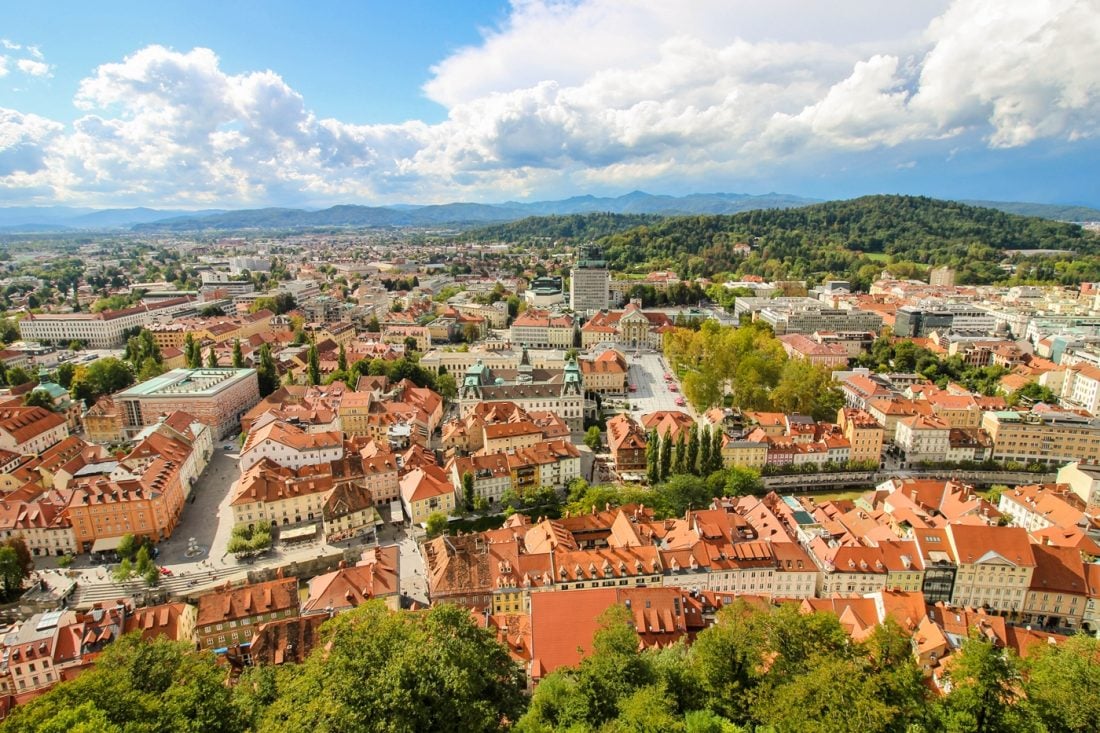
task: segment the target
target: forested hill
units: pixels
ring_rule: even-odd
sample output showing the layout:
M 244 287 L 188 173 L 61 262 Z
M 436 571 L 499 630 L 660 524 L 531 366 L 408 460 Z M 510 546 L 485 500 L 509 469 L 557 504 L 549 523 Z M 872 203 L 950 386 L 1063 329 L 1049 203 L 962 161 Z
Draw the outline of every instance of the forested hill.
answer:
M 517 242 L 522 241 L 570 239 L 583 242 L 596 239 L 637 227 L 649 225 L 662 221 L 665 217 L 658 214 L 622 214 L 603 212 L 597 213 L 529 217 L 516 221 L 479 228 L 468 233 L 467 238 L 473 241 Z
M 1100 277 L 1100 238 L 1078 226 L 923 197 L 871 196 L 852 200 L 831 202 L 794 209 L 752 211 L 728 216 L 675 217 L 603 237 L 596 243 L 615 269 L 643 271 L 671 266 L 683 276 L 708 276 L 720 273 L 818 279 L 829 277 L 850 278 L 865 284 L 887 264 L 951 265 L 959 271 L 960 282 L 981 283 L 1008 279 L 1013 273 L 1001 265 L 1011 258 L 1017 280 L 1075 283 Z M 1013 255 L 1005 250 L 1038 250 L 1069 250 L 1073 254 L 1030 256 Z M 752 246 L 748 255 L 733 247 L 740 242 Z

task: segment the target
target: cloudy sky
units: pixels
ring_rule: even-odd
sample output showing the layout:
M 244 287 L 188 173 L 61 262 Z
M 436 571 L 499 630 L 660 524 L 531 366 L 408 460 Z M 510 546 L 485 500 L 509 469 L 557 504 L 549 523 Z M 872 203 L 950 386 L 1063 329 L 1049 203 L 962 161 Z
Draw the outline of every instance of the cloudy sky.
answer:
M 832 0 L 573 0 L 426 2 L 191 2 L 34 3 L 0 11 L 0 205 L 170 206 L 183 208 L 542 199 L 589 193 L 785 192 L 828 199 L 883 191 L 948 197 L 1100 204 L 1100 0 Z

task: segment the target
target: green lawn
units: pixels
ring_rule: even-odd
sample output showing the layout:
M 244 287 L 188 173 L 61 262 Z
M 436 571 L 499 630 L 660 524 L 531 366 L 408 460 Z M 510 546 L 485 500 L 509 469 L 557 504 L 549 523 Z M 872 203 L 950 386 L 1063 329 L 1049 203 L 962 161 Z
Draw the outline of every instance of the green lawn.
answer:
M 866 253 L 860 253 L 867 258 L 877 262 L 889 263 L 890 259 L 890 255 L 886 253 Z
M 827 492 L 796 492 L 792 494 L 797 498 L 807 497 L 813 497 L 815 501 L 854 500 L 871 489 L 870 487 L 865 489 Z

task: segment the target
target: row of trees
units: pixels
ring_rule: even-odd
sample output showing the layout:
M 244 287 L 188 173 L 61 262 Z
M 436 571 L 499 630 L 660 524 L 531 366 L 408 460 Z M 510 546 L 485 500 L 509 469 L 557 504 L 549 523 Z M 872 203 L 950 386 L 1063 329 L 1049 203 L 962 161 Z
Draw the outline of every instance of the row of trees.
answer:
M 832 381 L 830 370 L 803 359 L 788 359 L 781 343 L 765 324 L 752 323 L 737 327 L 725 327 L 709 319 L 697 329 L 678 328 L 665 335 L 664 353 L 671 367 L 682 375 L 683 395 L 699 411 L 723 405 L 752 410 L 774 410 L 790 414 L 807 414 L 818 420 L 834 419 L 844 402 L 840 388 Z
M 716 624 L 700 633 L 690 646 L 682 642 L 643 651 L 630 611 L 615 605 L 603 614 L 588 657 L 577 668 L 561 668 L 544 678 L 531 696 L 525 693 L 523 672 L 489 630 L 480 628 L 466 609 L 446 604 L 419 613 L 393 612 L 376 600 L 325 622 L 305 663 L 249 668 L 233 687 L 224 684 L 225 673 L 211 654 L 163 640 L 145 642 L 132 633 L 106 647 L 90 671 L 13 710 L 3 727 L 12 733 L 172 731 L 187 733 L 278 733 L 284 731 L 516 731 L 526 733 L 561 731 L 720 733 L 759 731 L 821 733 L 984 733 L 1094 730 L 1100 715 L 1100 641 L 1082 634 L 1058 645 L 1040 645 L 1025 662 L 979 635 L 966 640 L 945 671 L 948 693 L 932 693 L 915 662 L 909 638 L 890 620 L 862 641 L 852 641 L 833 613 L 802 614 L 795 604 L 774 607 L 737 602 L 720 610 Z
M 657 519 L 681 516 L 688 510 L 707 508 L 714 498 L 742 496 L 761 492 L 763 487 L 759 472 L 745 467 L 733 467 L 716 470 L 702 477 L 688 473 L 673 474 L 658 484 L 645 487 L 629 485 L 591 485 L 579 478 L 570 484 L 565 510 L 573 514 L 583 514 L 609 507 L 617 507 L 629 504 L 641 504 L 653 510 Z
M 688 431 L 680 431 L 674 442 L 669 430 L 662 436 L 652 429 L 647 436 L 647 477 L 651 485 L 655 485 L 677 474 L 689 474 L 697 476 L 706 476 L 722 469 L 723 461 L 722 456 L 723 434 L 720 428 L 700 427 L 694 422 Z

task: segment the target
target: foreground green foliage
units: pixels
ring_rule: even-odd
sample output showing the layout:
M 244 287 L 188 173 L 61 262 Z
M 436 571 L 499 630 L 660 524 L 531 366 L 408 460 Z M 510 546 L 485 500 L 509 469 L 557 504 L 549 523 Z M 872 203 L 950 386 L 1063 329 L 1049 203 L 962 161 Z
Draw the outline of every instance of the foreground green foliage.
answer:
M 144 642 L 129 634 L 106 648 L 90 671 L 15 709 L 0 728 L 5 733 L 144 733 L 156 731 L 193 733 L 386 732 L 573 731 L 691 733 L 895 733 L 995 733 L 1013 731 L 1093 731 L 1100 712 L 1100 641 L 1082 635 L 1059 645 L 1039 648 L 1024 662 L 976 636 L 951 658 L 948 695 L 933 695 L 913 661 L 909 640 L 890 622 L 860 642 L 852 642 L 833 613 L 800 614 L 797 606 L 757 607 L 740 601 L 721 610 L 717 625 L 700 633 L 695 643 L 641 651 L 629 611 L 617 606 L 605 613 L 590 656 L 576 669 L 559 669 L 544 679 L 530 698 L 524 691 L 523 673 L 489 631 L 478 629 L 467 609 L 447 605 L 418 613 L 392 612 L 375 601 L 325 623 L 313 653 L 304 663 L 247 669 L 235 686 L 226 686 L 227 668 L 216 666 L 213 655 L 167 641 Z
M 794 604 L 772 610 L 738 602 L 721 610 L 718 624 L 700 634 L 692 647 L 679 644 L 664 649 L 640 651 L 629 612 L 620 606 L 608 610 L 594 644 L 594 653 L 576 669 L 559 669 L 541 682 L 517 728 L 525 733 L 560 731 L 655 731 L 681 733 L 756 731 L 763 733 L 913 733 L 943 731 L 962 733 L 1025 731 L 1080 731 L 1095 729 L 1100 699 L 1094 688 L 1100 674 L 1100 641 L 1080 636 L 1061 646 L 1040 649 L 1026 664 L 978 636 L 968 641 L 950 665 L 951 692 L 944 697 L 931 693 L 913 659 L 909 640 L 892 621 L 876 629 L 865 641 L 853 643 L 832 613 L 801 614 Z

